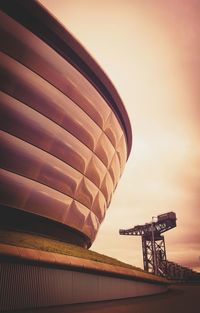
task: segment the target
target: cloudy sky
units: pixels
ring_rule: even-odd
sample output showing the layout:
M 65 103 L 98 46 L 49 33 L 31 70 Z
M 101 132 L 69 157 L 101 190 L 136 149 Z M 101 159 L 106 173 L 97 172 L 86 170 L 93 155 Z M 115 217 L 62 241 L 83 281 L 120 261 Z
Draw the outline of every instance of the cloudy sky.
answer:
M 133 132 L 133 144 L 132 151 L 123 175 L 116 190 L 110 207 L 94 244 L 91 249 L 143 268 L 141 242 L 141 237 L 119 236 L 119 228 L 128 228 L 151 221 L 152 216 L 171 211 L 177 212 L 177 227 L 165 233 L 167 256 L 169 260 L 200 270 L 200 114 L 200 0 L 44 0 L 40 0 L 61 22 L 82 44 L 106 72 L 116 87 L 125 105 L 131 121 Z

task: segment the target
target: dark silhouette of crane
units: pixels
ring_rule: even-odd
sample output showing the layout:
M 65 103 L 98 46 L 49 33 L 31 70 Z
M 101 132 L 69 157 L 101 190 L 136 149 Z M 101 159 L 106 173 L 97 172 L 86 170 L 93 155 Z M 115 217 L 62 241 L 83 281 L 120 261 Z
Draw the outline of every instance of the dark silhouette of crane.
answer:
M 130 229 L 125 229 L 127 230 L 121 229 L 119 231 L 120 235 L 124 235 L 141 236 L 142 238 L 142 246 L 143 256 L 144 270 L 155 274 L 161 276 L 167 276 L 168 269 L 167 265 L 168 263 L 166 257 L 166 250 L 164 236 L 161 234 L 163 233 L 175 227 L 176 227 L 176 215 L 173 211 L 168 213 L 162 214 L 157 216 L 157 221 L 153 223 L 153 217 L 151 223 L 147 223 L 143 225 L 138 225 Z

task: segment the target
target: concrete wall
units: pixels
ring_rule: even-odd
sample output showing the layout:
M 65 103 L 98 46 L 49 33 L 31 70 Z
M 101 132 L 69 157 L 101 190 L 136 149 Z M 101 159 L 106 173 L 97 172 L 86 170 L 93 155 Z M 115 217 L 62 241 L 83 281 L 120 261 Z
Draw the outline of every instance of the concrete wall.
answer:
M 29 308 L 76 303 L 107 300 L 112 299 L 116 299 L 154 294 L 163 292 L 167 290 L 167 285 L 160 283 L 146 282 L 129 279 L 115 277 L 111 277 L 100 274 L 94 274 L 85 272 L 42 266 L 20 263 L 10 263 L 0 261 L 0 312 L 4 312 L 7 310 Z

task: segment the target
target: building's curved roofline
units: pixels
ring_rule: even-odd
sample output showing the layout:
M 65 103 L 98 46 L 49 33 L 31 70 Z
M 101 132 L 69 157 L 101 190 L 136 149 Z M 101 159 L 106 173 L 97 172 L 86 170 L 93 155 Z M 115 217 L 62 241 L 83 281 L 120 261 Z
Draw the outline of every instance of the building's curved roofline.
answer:
M 99 91 L 106 101 L 113 109 L 124 130 L 127 141 L 127 157 L 129 156 L 132 144 L 132 133 L 130 121 L 128 115 L 121 99 L 116 89 L 108 77 L 97 63 L 85 49 L 64 27 L 61 23 L 46 10 L 39 2 L 32 0 L 27 1 L 21 0 L 4 0 L 0 2 L 1 9 L 39 37 L 56 51 L 64 58 L 81 72 L 95 87 Z

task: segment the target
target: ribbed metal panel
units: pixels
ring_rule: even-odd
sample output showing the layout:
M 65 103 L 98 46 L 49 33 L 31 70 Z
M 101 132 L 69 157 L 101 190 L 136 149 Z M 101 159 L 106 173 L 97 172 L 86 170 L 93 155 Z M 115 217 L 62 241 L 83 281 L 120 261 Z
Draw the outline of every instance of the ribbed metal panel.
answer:
M 0 311 L 3 312 L 6 310 L 20 309 L 29 307 L 48 306 L 58 304 L 65 304 L 70 294 L 69 290 L 70 286 L 69 283 L 69 279 L 72 278 L 72 274 L 68 271 L 64 271 L 56 269 L 52 269 L 46 268 L 23 264 L 11 264 L 2 263 L 0 266 L 1 270 L 0 279 Z
M 60 305 L 85 302 L 124 298 L 131 297 L 154 294 L 166 291 L 167 287 L 161 284 L 154 284 L 150 283 L 105 276 L 83 272 L 79 272 L 61 269 L 52 268 L 20 263 L 10 263 L 0 262 L 0 312 L 4 312 L 8 310 Z
M 0 11 L 0 31 L 2 38 L 0 56 L 0 98 L 1 120 L 0 124 L 1 138 L 0 146 L 2 153 L 0 163 L 2 179 L 5 192 L 0 197 L 1 213 L 7 207 L 11 207 L 21 211 L 30 212 L 56 222 L 82 233 L 83 237 L 88 239 L 83 246 L 89 246 L 94 241 L 100 225 L 104 218 L 125 165 L 128 155 L 126 132 L 118 115 L 118 108 L 107 103 L 105 95 L 99 92 L 94 83 L 75 66 L 56 52 L 52 47 L 17 21 Z M 38 232 L 37 226 L 34 231 Z

